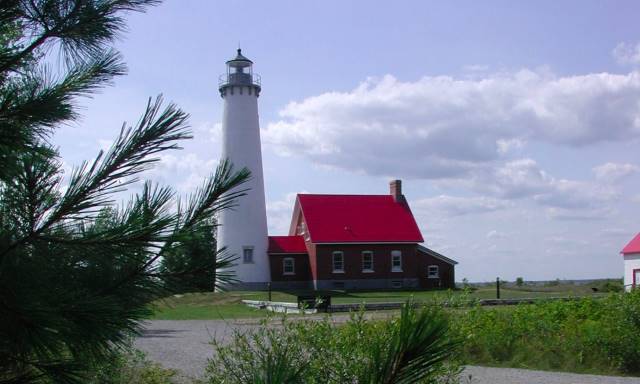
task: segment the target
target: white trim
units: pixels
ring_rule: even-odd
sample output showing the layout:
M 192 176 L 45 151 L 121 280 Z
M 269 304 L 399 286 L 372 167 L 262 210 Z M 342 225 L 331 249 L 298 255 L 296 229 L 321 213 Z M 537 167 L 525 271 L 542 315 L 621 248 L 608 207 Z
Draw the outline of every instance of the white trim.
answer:
M 333 251 L 332 254 L 332 273 L 345 273 L 344 258 L 344 252 L 340 251 Z M 335 258 L 338 254 L 339 255 L 341 259 L 342 267 L 341 269 L 335 269 Z
M 402 253 L 400 250 L 392 250 L 391 253 L 391 272 L 403 272 Z M 399 257 L 400 265 L 399 267 L 394 266 L 394 257 Z
M 365 273 L 371 273 L 375 272 L 374 261 L 374 252 L 370 250 L 366 250 L 361 252 L 361 258 L 362 272 Z M 371 268 L 366 268 L 365 270 L 365 264 L 364 260 L 365 254 L 369 254 L 371 258 Z
M 453 265 L 457 265 L 459 263 L 454 260 L 444 256 L 443 255 L 428 248 L 422 245 L 418 245 L 417 248 L 418 251 L 429 255 L 446 263 Z
M 439 271 L 439 266 L 437 265 L 428 265 L 427 268 L 427 278 L 430 279 L 438 279 L 440 278 Z M 432 275 L 431 269 L 434 268 L 435 268 L 435 274 Z
M 283 275 L 295 275 L 295 259 L 291 257 L 285 257 L 287 258 L 283 258 L 282 264 L 283 268 Z M 289 261 L 291 262 L 292 272 L 287 272 L 286 269 L 286 262 Z

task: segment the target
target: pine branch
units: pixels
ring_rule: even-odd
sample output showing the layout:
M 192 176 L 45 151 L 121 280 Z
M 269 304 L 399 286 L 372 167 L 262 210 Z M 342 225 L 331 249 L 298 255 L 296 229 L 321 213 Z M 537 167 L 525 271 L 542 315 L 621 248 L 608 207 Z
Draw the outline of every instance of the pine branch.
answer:
M 92 55 L 105 49 L 106 45 L 115 39 L 125 27 L 124 21 L 120 14 L 127 11 L 144 12 L 147 7 L 158 4 L 159 0 L 111 0 L 107 1 L 93 0 L 44 0 L 36 2 L 23 0 L 19 2 L 9 0 L 7 5 L 12 12 L 7 11 L 5 17 L 10 20 L 20 20 L 28 28 L 34 32 L 34 39 L 27 43 L 25 48 L 11 55 L 4 57 L 0 56 L 0 73 L 16 70 L 22 63 L 36 51 L 51 40 L 59 40 L 68 60 L 82 61 L 86 54 Z
M 135 129 L 123 127 L 118 138 L 106 154 L 101 151 L 91 165 L 85 162 L 72 173 L 68 189 L 49 215 L 33 233 L 14 242 L 4 249 L 0 254 L 5 254 L 19 245 L 38 236 L 53 226 L 67 220 L 91 217 L 97 210 L 111 202 L 111 194 L 123 190 L 127 185 L 137 181 L 136 175 L 147 169 L 160 159 L 152 156 L 162 151 L 179 148 L 176 142 L 180 140 L 190 138 L 186 123 L 188 116 L 174 105 L 170 104 L 161 113 L 162 97 L 158 96 L 153 103 L 150 98 L 146 110 Z
M 20 79 L 7 84 L 0 96 L 0 179 L 5 180 L 10 178 L 11 165 L 15 159 L 13 154 L 33 150 L 34 143 L 40 140 L 46 140 L 53 126 L 78 117 L 75 111 L 74 98 L 81 96 L 88 96 L 110 81 L 113 77 L 126 73 L 119 54 L 110 51 L 73 67 L 62 80 L 53 79 L 46 67 L 29 73 Z
M 101 294 L 109 293 L 142 274 L 152 265 L 158 261 L 171 247 L 175 241 L 177 241 L 196 225 L 201 224 L 204 220 L 212 219 L 214 214 L 234 206 L 238 198 L 246 194 L 247 189 L 235 190 L 239 186 L 249 180 L 250 172 L 246 167 L 237 172 L 233 172 L 233 165 L 227 160 L 223 160 L 218 166 L 214 175 L 206 180 L 202 187 L 191 196 L 186 213 L 178 215 L 185 218 L 175 228 L 173 236 L 165 242 L 161 250 L 138 269 L 127 275 L 120 281 L 113 286 L 106 288 Z
M 189 197 L 187 208 L 184 214 L 184 220 L 183 229 L 188 230 L 195 225 L 213 217 L 216 212 L 234 207 L 240 197 L 245 196 L 249 189 L 238 189 L 239 186 L 250 180 L 251 172 L 245 167 L 234 173 L 233 165 L 228 159 L 224 159 L 219 164 L 214 175 L 210 176 L 196 192 Z

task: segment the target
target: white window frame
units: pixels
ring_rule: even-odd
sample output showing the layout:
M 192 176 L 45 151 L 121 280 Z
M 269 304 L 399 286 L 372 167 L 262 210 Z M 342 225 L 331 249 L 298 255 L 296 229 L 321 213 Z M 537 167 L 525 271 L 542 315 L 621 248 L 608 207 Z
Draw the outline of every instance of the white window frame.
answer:
M 345 273 L 344 262 L 344 252 L 340 251 L 336 251 L 332 252 L 332 272 L 335 273 Z M 342 267 L 341 269 L 336 269 L 336 257 L 339 256 L 341 261 Z
M 374 259 L 373 255 L 374 255 L 373 251 L 367 250 L 361 252 L 362 264 L 362 272 L 365 273 L 370 273 L 374 272 Z M 370 268 L 365 268 L 365 257 L 366 255 L 370 256 L 371 260 L 370 261 Z
M 254 262 L 254 247 L 252 246 L 243 246 L 243 254 L 242 258 L 243 264 L 253 264 Z M 247 261 L 246 255 L 246 251 L 250 251 L 250 253 L 251 257 L 249 261 Z
M 391 272 L 403 272 L 402 265 L 402 252 L 399 250 L 394 250 L 392 251 L 391 252 Z M 394 259 L 397 257 L 399 261 L 399 266 L 394 265 Z
M 392 280 L 391 283 L 391 288 L 394 289 L 402 289 L 403 287 L 403 282 L 400 280 Z
M 430 279 L 438 279 L 440 278 L 439 273 L 439 266 L 437 265 L 428 265 L 427 270 L 427 278 Z
M 282 263 L 283 271 L 283 275 L 295 275 L 295 259 L 291 257 L 287 257 L 283 259 L 283 265 Z M 287 267 L 286 269 L 287 263 L 287 262 L 291 262 L 291 271 L 289 272 L 287 272 Z

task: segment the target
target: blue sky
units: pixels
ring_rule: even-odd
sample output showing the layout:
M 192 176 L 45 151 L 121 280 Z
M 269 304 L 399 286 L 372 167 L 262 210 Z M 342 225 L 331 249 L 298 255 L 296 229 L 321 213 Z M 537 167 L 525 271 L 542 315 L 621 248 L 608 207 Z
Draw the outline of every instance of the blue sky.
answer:
M 387 194 L 389 179 L 399 178 L 429 246 L 460 262 L 456 277 L 475 281 L 522 276 L 526 279 L 617 277 L 622 275 L 621 248 L 640 228 L 640 26 L 637 22 L 640 3 L 631 1 L 531 1 L 371 2 L 227 1 L 223 2 L 170 0 L 144 14 L 128 16 L 129 30 L 117 44 L 129 67 L 129 74 L 92 99 L 83 101 L 83 121 L 61 129 L 55 138 L 68 168 L 92 157 L 115 137 L 123 121 L 136 122 L 148 97 L 161 93 L 190 113 L 195 140 L 185 143 L 184 150 L 167 155 L 147 177 L 174 185 L 186 194 L 214 168 L 219 158 L 222 103 L 217 90 L 217 79 L 240 42 L 245 54 L 255 62 L 254 70 L 262 76 L 263 88 L 259 101 L 270 233 L 285 234 L 295 192 Z

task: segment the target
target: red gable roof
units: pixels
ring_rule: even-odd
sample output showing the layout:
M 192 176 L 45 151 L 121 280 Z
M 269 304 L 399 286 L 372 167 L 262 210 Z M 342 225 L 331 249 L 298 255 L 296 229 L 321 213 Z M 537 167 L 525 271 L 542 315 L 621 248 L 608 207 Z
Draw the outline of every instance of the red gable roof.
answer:
M 269 236 L 268 254 L 283 254 L 287 253 L 292 254 L 307 254 L 307 249 L 304 240 L 302 236 Z
M 625 247 L 622 251 L 621 253 L 624 254 L 640 253 L 640 233 L 638 233 Z
M 410 210 L 406 203 L 396 202 L 391 195 L 330 195 L 298 194 L 298 201 L 312 242 L 317 243 L 381 242 L 423 242 L 422 235 Z

